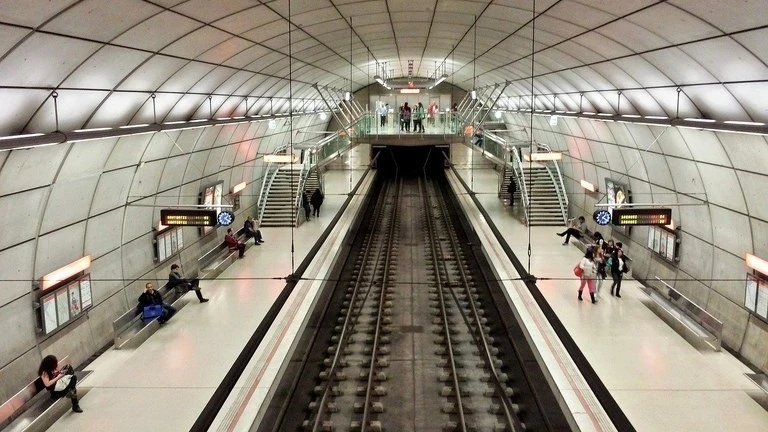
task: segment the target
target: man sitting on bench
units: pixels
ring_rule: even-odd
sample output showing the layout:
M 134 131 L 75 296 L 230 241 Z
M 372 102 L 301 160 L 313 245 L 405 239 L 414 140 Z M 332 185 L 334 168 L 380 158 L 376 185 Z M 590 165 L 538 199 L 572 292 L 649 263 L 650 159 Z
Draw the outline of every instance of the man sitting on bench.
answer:
M 180 273 L 180 268 L 178 264 L 173 264 L 171 267 L 171 273 L 169 274 L 168 287 L 170 288 L 194 290 L 200 303 L 208 302 L 209 299 L 203 298 L 199 284 L 199 279 L 192 279 L 191 281 L 183 278 Z
M 571 236 L 579 239 L 587 232 L 587 227 L 584 216 L 578 216 L 578 223 L 574 223 L 571 227 L 567 228 L 564 232 L 556 234 L 559 236 L 566 236 L 565 240 L 563 245 L 568 245 Z
M 157 305 L 162 306 L 162 313 L 158 318 L 158 323 L 163 324 L 166 322 L 178 311 L 173 307 L 164 303 L 161 294 L 155 290 L 152 283 L 148 282 L 145 286 L 145 291 L 138 297 L 137 315 L 142 313 L 143 319 L 150 318 L 149 316 L 144 316 L 145 308 Z
M 252 216 L 248 216 L 247 220 L 244 223 L 244 231 L 246 242 L 250 238 L 254 238 L 255 245 L 259 245 L 264 242 L 262 235 L 259 229 L 257 229 L 256 224 Z

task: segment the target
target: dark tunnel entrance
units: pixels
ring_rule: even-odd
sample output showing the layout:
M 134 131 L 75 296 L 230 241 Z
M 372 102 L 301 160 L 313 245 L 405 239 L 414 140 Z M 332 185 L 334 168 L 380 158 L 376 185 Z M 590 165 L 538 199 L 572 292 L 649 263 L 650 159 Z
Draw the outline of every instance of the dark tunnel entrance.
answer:
M 450 157 L 450 150 L 448 146 L 375 146 L 372 150 L 372 156 L 380 174 L 388 176 L 393 176 L 397 175 L 407 177 L 422 176 L 426 172 L 427 176 L 432 177 L 432 174 L 442 171 L 447 165 L 446 157 Z

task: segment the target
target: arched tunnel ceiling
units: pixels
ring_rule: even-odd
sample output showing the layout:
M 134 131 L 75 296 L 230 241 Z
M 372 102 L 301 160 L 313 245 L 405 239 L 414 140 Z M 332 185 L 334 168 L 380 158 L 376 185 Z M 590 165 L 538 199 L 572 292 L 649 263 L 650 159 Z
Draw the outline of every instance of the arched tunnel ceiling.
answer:
M 61 131 L 133 124 L 258 114 L 288 110 L 287 97 L 294 96 L 294 111 L 311 109 L 318 96 L 313 84 L 342 88 L 358 89 L 375 82 L 376 64 L 385 62 L 395 77 L 408 75 L 408 60 L 413 60 L 413 76 L 429 77 L 441 64 L 453 83 L 467 90 L 509 81 L 503 100 L 517 107 L 530 105 L 532 68 L 537 109 L 566 110 L 768 122 L 768 44 L 768 7 L 765 0 L 537 0 L 373 0 L 367 1 L 345 0 L 5 0 L 0 7 L 0 136 L 57 131 L 56 110 Z M 53 90 L 58 94 L 54 109 Z

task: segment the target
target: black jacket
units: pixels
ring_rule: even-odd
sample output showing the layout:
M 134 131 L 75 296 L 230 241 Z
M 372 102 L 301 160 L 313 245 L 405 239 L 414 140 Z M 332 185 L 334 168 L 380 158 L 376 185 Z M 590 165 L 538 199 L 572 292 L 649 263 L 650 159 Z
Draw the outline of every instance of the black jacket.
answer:
M 322 205 L 324 197 L 323 196 L 321 192 L 317 191 L 315 191 L 312 195 L 310 199 L 310 201 L 313 207 L 318 207 Z
M 145 291 L 138 297 L 138 303 L 136 313 L 139 314 L 143 312 L 144 307 L 155 305 L 163 305 L 163 300 L 161 294 L 156 289 L 151 292 Z
M 611 258 L 611 272 L 614 273 L 626 273 L 630 270 L 629 269 L 626 263 L 627 261 L 625 257 L 622 257 L 621 260 L 623 263 L 623 265 L 621 269 L 619 267 L 619 259 L 617 254 L 614 254 Z

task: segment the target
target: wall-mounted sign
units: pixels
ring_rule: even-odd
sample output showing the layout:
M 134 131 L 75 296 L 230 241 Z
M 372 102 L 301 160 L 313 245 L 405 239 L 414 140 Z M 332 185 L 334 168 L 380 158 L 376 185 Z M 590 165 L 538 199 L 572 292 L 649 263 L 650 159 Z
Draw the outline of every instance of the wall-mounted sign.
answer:
M 217 225 L 217 214 L 216 210 L 195 209 L 161 209 L 161 224 L 168 226 L 213 226 Z
M 667 225 L 671 222 L 672 216 L 672 212 L 671 208 L 641 209 L 633 208 L 613 209 L 612 221 L 614 225 L 624 226 L 647 225 Z

